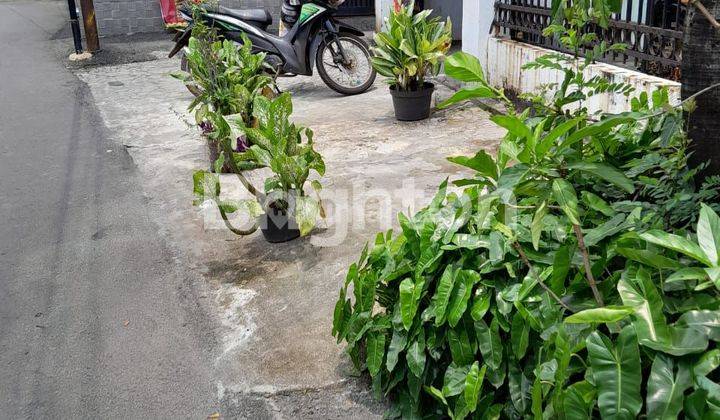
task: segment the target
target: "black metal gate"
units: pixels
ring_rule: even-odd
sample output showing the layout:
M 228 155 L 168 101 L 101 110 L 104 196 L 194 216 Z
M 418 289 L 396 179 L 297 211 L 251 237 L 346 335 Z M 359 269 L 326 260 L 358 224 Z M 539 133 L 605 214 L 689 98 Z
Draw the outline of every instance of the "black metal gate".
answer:
M 375 0 L 348 0 L 340 6 L 338 12 L 338 16 L 370 16 L 374 15 L 375 11 Z
M 682 40 L 686 14 L 686 8 L 680 0 L 623 0 L 623 12 L 614 15 L 607 30 L 590 26 L 586 30 L 597 31 L 600 38 L 610 43 L 624 43 L 627 47 L 626 51 L 607 54 L 602 60 L 614 64 L 625 64 L 645 72 L 678 80 L 679 68 L 682 57 Z M 553 49 L 562 51 L 556 40 L 544 36 L 543 31 L 551 22 L 551 0 L 495 0 L 495 24 L 500 27 L 503 33 L 511 36 L 515 39 Z

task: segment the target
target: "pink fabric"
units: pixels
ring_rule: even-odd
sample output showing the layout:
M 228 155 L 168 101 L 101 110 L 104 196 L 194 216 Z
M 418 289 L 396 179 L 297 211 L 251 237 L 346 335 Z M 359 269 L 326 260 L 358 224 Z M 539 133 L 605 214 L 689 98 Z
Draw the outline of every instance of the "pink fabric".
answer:
M 182 19 L 177 15 L 175 0 L 160 0 L 161 11 L 163 19 L 166 24 L 176 24 L 182 22 Z

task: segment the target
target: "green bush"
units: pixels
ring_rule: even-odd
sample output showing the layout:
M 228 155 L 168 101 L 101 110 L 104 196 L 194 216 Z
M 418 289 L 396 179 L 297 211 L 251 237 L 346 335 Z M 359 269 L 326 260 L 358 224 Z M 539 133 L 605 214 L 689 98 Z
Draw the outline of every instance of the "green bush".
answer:
M 257 218 L 271 207 L 290 213 L 297 223 L 301 235 L 306 235 L 315 227 L 317 219 L 324 214 L 319 196 L 322 186 L 318 180 L 313 180 L 310 185 L 314 195 L 308 195 L 305 188 L 311 170 L 323 177 L 325 170 L 325 165 L 321 155 L 314 150 L 313 133 L 311 129 L 291 124 L 292 104 L 290 94 L 284 93 L 272 100 L 262 96 L 256 96 L 253 103 L 254 115 L 253 126 L 247 126 L 242 115 L 223 116 L 216 113 L 207 114 L 215 129 L 210 135 L 213 140 L 218 142 L 221 152 L 219 159 L 214 163 L 216 174 L 227 163 L 243 185 L 256 198 L 247 200 L 220 200 L 221 191 L 218 175 L 205 171 L 196 171 L 194 177 L 195 205 L 211 199 L 215 202 L 227 227 L 236 234 L 245 235 L 252 233 L 257 229 L 258 224 L 247 230 L 234 228 L 226 215 L 242 210 Z M 245 170 L 268 168 L 273 174 L 265 179 L 262 191 L 251 184 L 243 174 Z
M 325 217 L 319 194 L 322 187 L 318 179 L 310 182 L 313 194 L 308 196 L 305 188 L 311 170 L 323 177 L 325 168 L 322 156 L 314 150 L 312 129 L 297 126 L 291 122 L 292 100 L 289 93 L 278 95 L 274 77 L 268 71 L 264 53 L 253 53 L 251 41 L 243 33 L 241 46 L 227 40 L 220 41 L 214 29 L 203 25 L 197 6 L 194 6 L 195 23 L 192 36 L 185 51 L 189 73 L 178 73 L 173 76 L 193 85 L 197 96 L 189 106 L 207 138 L 212 152 L 217 151 L 217 158 L 213 163 L 214 173 L 202 170 L 193 174 L 194 205 L 199 205 L 209 200 L 215 203 L 227 228 L 235 234 L 246 235 L 254 233 L 260 225 L 259 217 L 271 209 L 287 214 L 297 223 L 301 235 L 306 235 L 314 228 L 319 217 Z M 216 174 L 224 171 L 232 173 L 254 198 L 241 200 L 221 199 L 220 179 Z M 246 171 L 267 168 L 273 174 L 266 178 L 262 189 L 255 187 L 245 175 Z M 239 212 L 247 213 L 254 222 L 248 229 L 236 228 L 227 216 Z
M 258 96 L 272 97 L 276 89 L 274 77 L 268 71 L 264 53 L 253 53 L 251 41 L 243 34 L 243 44 L 239 47 L 231 40 L 219 40 L 205 32 L 197 37 L 191 37 L 184 52 L 188 62 L 188 73 L 183 72 L 173 73 L 173 76 L 188 84 L 192 84 L 197 95 L 187 109 L 194 111 L 197 124 L 207 123 L 209 119 L 208 114 L 212 112 L 222 115 L 241 115 L 246 125 L 252 125 L 254 100 Z
M 632 99 L 632 112 L 616 115 L 589 115 L 583 104 L 591 96 L 610 91 L 631 95 L 630 87 L 584 76 L 584 68 L 603 52 L 618 47 L 599 44 L 579 58 L 580 46 L 598 39 L 581 31 L 589 19 L 602 26 L 617 2 L 583 0 L 569 6 L 560 1 L 557 10 L 569 27 L 552 26 L 547 33 L 558 37 L 576 56 L 549 54 L 527 68 L 560 68 L 566 79 L 555 91 L 533 97 L 533 107 L 518 113 L 501 91 L 486 84 L 478 60 L 460 52 L 446 62 L 446 73 L 470 84 L 445 105 L 474 97 L 492 97 L 506 102 L 508 113 L 491 119 L 508 130 L 495 158 L 481 150 L 473 156 L 450 157 L 450 161 L 474 170 L 474 177 L 453 181 L 459 190 L 449 191 L 445 181 L 430 204 L 414 216 L 399 215 L 400 233 L 382 233 L 350 268 L 334 312 L 333 335 L 345 343 L 356 368 L 369 371 L 375 391 L 394 402 L 389 417 L 518 418 L 677 418 L 681 412 L 690 419 L 720 416 L 720 351 L 715 343 L 720 339 L 720 218 L 704 201 L 716 207 L 720 182 L 713 177 L 697 188 L 694 179 L 698 168 L 688 168 L 682 109 L 670 107 L 665 90 Z
M 452 29 L 450 20 L 443 22 L 438 18 L 429 18 L 431 9 L 414 14 L 414 1 L 404 6 L 396 3 L 387 20 L 385 30 L 376 34 L 374 38 L 376 44 L 372 49 L 373 53 L 372 64 L 378 73 L 389 78 L 389 83 L 401 90 L 416 90 L 422 88 L 427 75 L 434 75 L 438 73 L 442 59 L 451 46 L 452 40 Z

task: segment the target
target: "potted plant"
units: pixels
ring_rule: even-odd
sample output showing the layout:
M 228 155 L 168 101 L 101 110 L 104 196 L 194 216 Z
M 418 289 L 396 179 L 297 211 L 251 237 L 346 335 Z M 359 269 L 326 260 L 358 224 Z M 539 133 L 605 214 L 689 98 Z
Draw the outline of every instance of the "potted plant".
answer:
M 412 121 L 424 119 L 429 116 L 434 85 L 425 79 L 429 76 L 436 75 L 439 71 L 442 59 L 451 46 L 452 32 L 450 19 L 444 22 L 440 19 L 428 17 L 433 10 L 425 10 L 414 14 L 414 2 L 404 5 L 395 0 L 393 9 L 386 22 L 386 30 L 378 33 L 374 37 L 376 46 L 372 48 L 374 55 L 372 63 L 377 72 L 389 78 L 390 87 L 396 118 L 402 121 Z
M 251 126 L 253 122 L 253 103 L 256 96 L 273 97 L 276 91 L 274 77 L 266 71 L 265 54 L 252 54 L 252 45 L 247 37 L 243 35 L 243 43 L 240 47 L 228 40 L 219 41 L 212 31 L 208 29 L 191 38 L 184 52 L 187 65 L 187 72 L 174 73 L 173 76 L 185 82 L 196 96 L 188 108 L 195 116 L 196 122 L 208 140 L 209 153 L 211 162 L 216 162 L 220 152 L 217 135 L 211 135 L 215 129 L 208 115 L 212 113 L 222 115 L 235 115 L 241 117 L 245 125 Z M 221 172 L 231 172 L 230 168 L 226 166 L 219 168 Z
M 209 199 L 215 202 L 226 225 L 231 231 L 239 235 L 248 235 L 260 228 L 267 242 L 285 242 L 307 234 L 315 227 L 318 217 L 325 217 L 319 194 L 322 187 L 318 179 L 309 182 L 313 194 L 309 196 L 305 188 L 310 172 L 314 171 L 320 176 L 324 176 L 325 168 L 323 157 L 313 149 L 313 133 L 310 129 L 298 126 L 288 121 L 292 111 L 291 97 L 287 92 L 273 99 L 259 95 L 255 97 L 253 104 L 255 115 L 252 126 L 247 125 L 241 115 L 222 116 L 213 112 L 209 117 L 214 126 L 221 153 L 214 165 L 216 169 L 227 163 L 246 189 L 255 197 L 251 200 L 220 200 L 220 185 L 218 176 L 203 170 L 194 173 L 194 191 L 197 198 L 194 204 L 199 204 Z M 228 214 L 244 209 L 255 221 L 249 229 L 236 229 L 228 219 Z M 263 191 L 251 184 L 243 172 L 265 168 L 273 174 L 265 178 Z

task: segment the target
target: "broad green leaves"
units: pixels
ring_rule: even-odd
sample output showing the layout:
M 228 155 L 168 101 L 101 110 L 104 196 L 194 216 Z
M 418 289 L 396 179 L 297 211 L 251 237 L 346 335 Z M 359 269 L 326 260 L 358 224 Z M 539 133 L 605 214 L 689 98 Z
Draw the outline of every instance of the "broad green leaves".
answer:
M 445 61 L 444 66 L 445 74 L 449 77 L 463 82 L 486 83 L 484 73 L 482 67 L 478 58 L 470 54 L 463 52 L 458 52 L 449 56 Z
M 452 266 L 447 266 L 443 273 L 434 296 L 435 310 L 435 324 L 439 326 L 445 322 L 446 318 L 446 312 L 448 304 L 450 301 L 450 296 L 453 291 L 455 283 L 457 272 Z
M 697 226 L 697 243 L 684 237 L 657 230 L 653 230 L 640 234 L 641 238 L 649 242 L 685 255 L 704 265 L 704 268 L 694 267 L 688 267 L 681 269 L 669 276 L 668 281 L 673 282 L 678 281 L 695 280 L 701 283 L 707 279 L 713 283 L 717 289 L 720 289 L 720 217 L 707 205 L 701 204 L 700 216 Z
M 517 137 L 521 139 L 529 140 L 533 138 L 533 134 L 529 127 L 519 118 L 515 116 L 511 115 L 496 115 L 491 117 L 491 120 L 501 127 L 505 128 L 508 132 Z
M 713 266 L 718 266 L 718 259 L 720 255 L 720 217 L 711 209 L 707 205 L 703 204 L 700 213 L 697 229 L 698 243 L 704 252 L 708 262 Z
M 518 360 L 523 358 L 527 350 L 529 343 L 529 339 L 530 325 L 525 321 L 520 313 L 515 313 L 512 319 L 511 330 L 511 344 L 512 350 Z
M 420 378 L 425 368 L 426 357 L 425 350 L 425 341 L 423 335 L 419 335 L 415 341 L 409 346 L 406 355 L 408 367 L 414 376 Z
M 712 265 L 711 261 L 700 246 L 680 236 L 657 230 L 652 230 L 645 233 L 640 234 L 641 238 L 649 242 L 675 251 L 686 255 L 698 261 L 708 265 Z
M 668 420 L 676 420 L 683 406 L 683 393 L 692 385 L 690 368 L 688 366 L 678 365 L 673 358 L 660 354 L 655 357 L 648 381 L 647 398 L 646 402 L 647 406 L 647 414 L 648 418 Z
M 576 225 L 580 225 L 578 210 L 578 203 L 577 196 L 573 187 L 568 181 L 558 178 L 553 181 L 552 188 L 552 192 L 555 199 L 562 210 L 571 222 Z
M 385 335 L 380 332 L 376 332 L 369 335 L 367 342 L 367 356 L 366 361 L 368 369 L 371 375 L 375 375 L 380 371 L 385 353 Z
M 466 311 L 468 303 L 474 284 L 481 279 L 478 274 L 471 270 L 463 270 L 458 272 L 458 279 L 455 283 L 448 308 L 448 317 L 447 315 L 448 324 L 452 327 L 456 326 Z
M 443 383 L 442 392 L 445 397 L 450 397 L 458 395 L 464 392 L 466 379 L 469 373 L 469 366 L 458 366 L 452 362 L 445 372 Z
M 502 96 L 502 92 L 489 85 L 486 80 L 479 60 L 476 57 L 461 51 L 451 55 L 445 60 L 444 65 L 445 74 L 450 77 L 462 82 L 469 84 L 469 87 L 461 89 L 448 99 L 437 106 L 442 109 L 456 103 L 471 99 L 482 98 L 496 98 Z
M 417 310 L 417 303 L 415 299 L 416 289 L 416 284 L 409 278 L 405 278 L 400 284 L 400 305 L 402 317 L 402 322 L 406 330 L 409 330 L 413 323 L 415 314 Z
M 459 365 L 465 365 L 471 363 L 474 359 L 475 352 L 473 343 L 471 343 L 469 333 L 464 327 L 459 329 L 451 329 L 446 332 L 452 360 Z
M 596 162 L 574 162 L 569 164 L 567 168 L 586 172 L 596 177 L 615 185 L 629 193 L 634 192 L 635 188 L 633 182 L 623 173 L 617 169 L 607 164 Z
M 715 341 L 720 341 L 720 311 L 700 310 L 692 310 L 682 314 L 676 324 L 681 327 L 687 327 L 700 333 Z
M 214 164 L 217 173 L 226 166 L 235 173 L 239 181 L 254 197 L 254 204 L 235 200 L 220 200 L 219 181 L 201 172 L 194 175 L 194 188 L 196 195 L 202 195 L 216 200 L 224 222 L 232 232 L 242 236 L 253 233 L 258 227 L 246 231 L 234 228 L 226 215 L 243 208 L 255 218 L 269 208 L 277 209 L 290 220 L 296 223 L 301 235 L 305 236 L 310 233 L 324 213 L 319 196 L 322 186 L 317 179 L 310 182 L 315 197 L 306 195 L 304 189 L 311 171 L 315 171 L 320 176 L 324 175 L 325 167 L 322 157 L 313 149 L 312 130 L 296 126 L 288 121 L 293 108 L 290 95 L 286 93 L 271 99 L 259 94 L 252 97 L 252 101 L 244 105 L 244 110 L 252 109 L 252 113 L 226 115 L 219 112 L 207 112 L 205 123 L 214 128 L 209 135 L 215 147 L 219 148 L 220 156 Z M 268 168 L 273 174 L 264 180 L 264 192 L 257 189 L 244 174 L 246 170 Z M 240 152 L 236 151 L 242 142 L 244 149 Z M 213 186 L 203 184 L 210 181 L 215 182 Z
M 705 351 L 708 344 L 707 337 L 687 324 L 697 320 L 696 328 L 702 329 L 702 316 L 694 317 L 690 316 L 684 321 L 671 326 L 667 324 L 663 311 L 663 302 L 658 290 L 655 286 L 646 270 L 642 268 L 636 271 L 630 269 L 627 276 L 622 278 L 618 284 L 618 291 L 625 305 L 633 308 L 634 325 L 639 342 L 643 345 L 653 349 L 678 356 Z M 717 320 L 708 317 L 709 326 Z
M 592 369 L 594 381 L 598 389 L 598 404 L 601 416 L 605 419 L 633 419 L 640 412 L 643 403 L 641 397 L 640 390 L 642 379 L 640 357 L 636 336 L 633 328 L 627 327 L 620 332 L 616 345 L 606 336 L 596 331 L 588 336 L 586 345 Z
M 470 84 L 444 105 L 473 97 L 495 95 L 509 111 L 491 119 L 507 131 L 495 157 L 483 150 L 469 156 L 454 156 L 447 160 L 476 172 L 466 179 L 454 180 L 455 190 L 443 182 L 433 200 L 415 215 L 399 216 L 402 234 L 381 233 L 370 251 L 362 253 L 351 281 L 357 298 L 351 305 L 345 285 L 335 312 L 334 334 L 347 342 L 348 352 L 358 368 L 370 371 L 376 391 L 392 398 L 394 408 L 388 417 L 561 418 L 703 418 L 720 406 L 720 385 L 715 382 L 720 361 L 716 349 L 720 336 L 720 309 L 719 218 L 701 199 L 714 206 L 720 196 L 720 188 L 699 190 L 693 185 L 694 168 L 689 169 L 680 113 L 670 109 L 666 93 L 655 93 L 651 104 L 647 94 L 631 99 L 633 112 L 620 115 L 588 115 L 587 98 L 606 92 L 629 93 L 628 87 L 597 77 L 587 78 L 581 69 L 592 58 L 578 61 L 563 54 L 548 54 L 529 67 L 554 69 L 566 74 L 562 82 L 542 95 L 528 96 L 533 108 L 519 113 L 500 91 L 487 85 L 478 61 L 462 53 L 447 59 L 446 72 Z M 583 16 L 597 20 L 618 4 L 603 0 L 553 1 L 563 20 L 581 29 Z M 594 43 L 597 34 L 553 25 L 547 35 L 562 37 L 558 42 L 583 46 Z M 406 53 L 416 47 L 398 33 L 379 38 Z M 380 339 L 385 350 L 384 359 L 362 351 L 380 348 Z M 605 303 L 598 304 L 590 284 L 594 282 Z M 700 209 L 696 233 L 687 231 Z M 588 56 L 611 50 L 599 44 Z
M 394 329 L 392 337 L 389 346 L 386 359 L 386 365 L 388 372 L 392 372 L 394 369 L 398 361 L 399 354 L 404 350 L 407 343 L 407 333 L 403 330 Z
M 618 291 L 624 304 L 628 307 L 633 308 L 636 320 L 634 324 L 639 340 L 653 342 L 668 342 L 670 334 L 663 312 L 663 303 L 659 293 L 646 270 L 641 268 L 635 272 L 630 271 L 627 276 L 622 278 L 618 283 Z M 631 276 L 635 273 L 635 277 Z
M 599 323 L 614 323 L 624 319 L 634 312 L 633 307 L 623 306 L 606 306 L 604 307 L 589 309 L 573 314 L 564 320 L 565 323 L 578 323 L 582 324 Z
M 209 32 L 197 37 L 195 30 L 185 50 L 189 74 L 172 75 L 192 87 L 198 95 L 190 104 L 189 110 L 194 111 L 197 124 L 205 123 L 209 114 L 216 113 L 223 116 L 238 114 L 247 126 L 253 118 L 253 102 L 255 97 L 264 95 L 275 83 L 274 78 L 265 71 L 265 53 L 253 54 L 249 39 L 243 35 L 243 45 L 239 48 L 230 40 L 220 40 Z
M 498 178 L 497 166 L 493 158 L 484 150 L 480 150 L 472 158 L 461 156 L 448 158 L 449 161 L 472 169 L 476 171 L 481 175 L 490 179 L 495 180 Z
M 499 369 L 501 366 L 503 358 L 503 347 L 499 333 L 499 323 L 495 320 L 492 321 L 490 327 L 482 320 L 475 322 L 475 330 L 477 337 L 479 349 L 483 357 L 484 362 L 492 369 Z
M 487 367 L 485 366 L 479 369 L 479 365 L 476 360 L 472 365 L 465 379 L 464 398 L 470 412 L 474 412 L 477 407 L 477 402 L 480 396 L 482 385 Z

